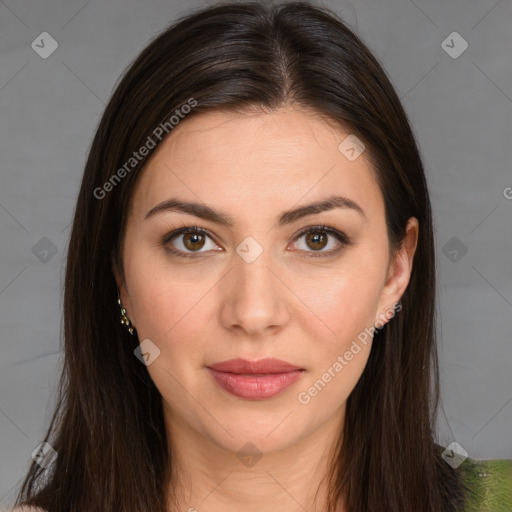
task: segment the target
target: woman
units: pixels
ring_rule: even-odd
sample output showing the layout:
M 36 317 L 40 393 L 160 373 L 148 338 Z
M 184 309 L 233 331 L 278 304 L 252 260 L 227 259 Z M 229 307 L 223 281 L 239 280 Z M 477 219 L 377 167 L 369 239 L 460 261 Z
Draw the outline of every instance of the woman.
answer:
M 65 359 L 57 407 L 47 434 L 43 459 L 52 457 L 51 463 L 33 463 L 16 502 L 49 511 L 205 511 L 230 510 L 431 512 L 465 510 L 475 505 L 463 468 L 474 467 L 469 459 L 457 467 L 446 462 L 434 437 L 438 382 L 435 336 L 435 255 L 429 197 L 419 152 L 402 106 L 384 71 L 363 43 L 333 14 L 305 3 L 289 2 L 270 6 L 257 3 L 217 5 L 184 18 L 154 39 L 125 73 L 105 111 L 90 150 L 76 208 L 67 260 L 64 312 Z

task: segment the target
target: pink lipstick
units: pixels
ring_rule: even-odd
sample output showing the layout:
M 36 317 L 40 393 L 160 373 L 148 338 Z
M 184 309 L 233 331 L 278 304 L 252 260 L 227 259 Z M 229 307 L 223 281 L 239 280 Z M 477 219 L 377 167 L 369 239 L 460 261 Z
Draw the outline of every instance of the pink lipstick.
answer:
M 276 358 L 268 358 L 252 361 L 238 358 L 206 366 L 208 371 L 219 385 L 228 392 L 238 397 L 247 399 L 258 400 L 274 397 L 282 392 L 296 382 L 306 370 Z

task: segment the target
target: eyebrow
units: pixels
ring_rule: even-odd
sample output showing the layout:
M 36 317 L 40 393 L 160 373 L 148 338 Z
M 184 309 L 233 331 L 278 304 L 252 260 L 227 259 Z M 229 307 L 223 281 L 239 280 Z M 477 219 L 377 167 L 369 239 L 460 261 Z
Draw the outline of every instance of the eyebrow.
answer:
M 186 201 L 175 198 L 171 198 L 153 207 L 146 215 L 144 219 L 145 220 L 159 214 L 169 211 L 181 212 L 205 219 L 226 227 L 232 227 L 235 225 L 233 218 L 224 212 L 216 210 L 204 204 L 195 202 Z M 365 211 L 355 202 L 348 198 L 340 196 L 331 196 L 326 199 L 298 207 L 281 213 L 278 219 L 278 225 L 283 226 L 294 222 L 306 216 L 319 213 L 337 208 L 350 209 L 359 213 L 362 217 L 366 219 Z

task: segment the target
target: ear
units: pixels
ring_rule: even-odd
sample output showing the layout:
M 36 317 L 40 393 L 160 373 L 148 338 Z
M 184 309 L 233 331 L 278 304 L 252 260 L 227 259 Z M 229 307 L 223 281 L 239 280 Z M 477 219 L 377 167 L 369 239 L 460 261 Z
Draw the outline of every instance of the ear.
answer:
M 395 254 L 389 266 L 386 281 L 380 299 L 375 322 L 382 326 L 392 318 L 394 311 L 394 306 L 399 302 L 409 283 L 413 264 L 413 260 L 417 245 L 419 232 L 419 225 L 418 221 L 415 217 L 411 217 L 408 221 L 404 239 L 400 248 Z

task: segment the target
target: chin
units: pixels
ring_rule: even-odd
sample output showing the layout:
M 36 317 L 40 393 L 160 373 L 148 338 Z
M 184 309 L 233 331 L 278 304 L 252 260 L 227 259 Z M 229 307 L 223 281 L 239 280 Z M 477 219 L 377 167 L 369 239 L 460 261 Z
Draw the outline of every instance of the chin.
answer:
M 260 412 L 249 415 L 241 411 L 236 415 L 218 417 L 218 421 L 228 432 L 215 422 L 209 422 L 207 426 L 209 431 L 207 435 L 217 444 L 225 449 L 238 453 L 244 446 L 248 444 L 247 450 L 251 450 L 250 445 L 258 452 L 267 453 L 284 449 L 296 443 L 300 437 L 306 436 L 308 432 L 303 432 L 297 428 L 297 424 L 302 426 L 304 422 L 295 417 L 292 422 L 291 419 L 297 412 L 290 414 L 293 408 L 281 409 L 280 414 L 267 414 Z M 215 424 L 215 431 L 210 430 Z

